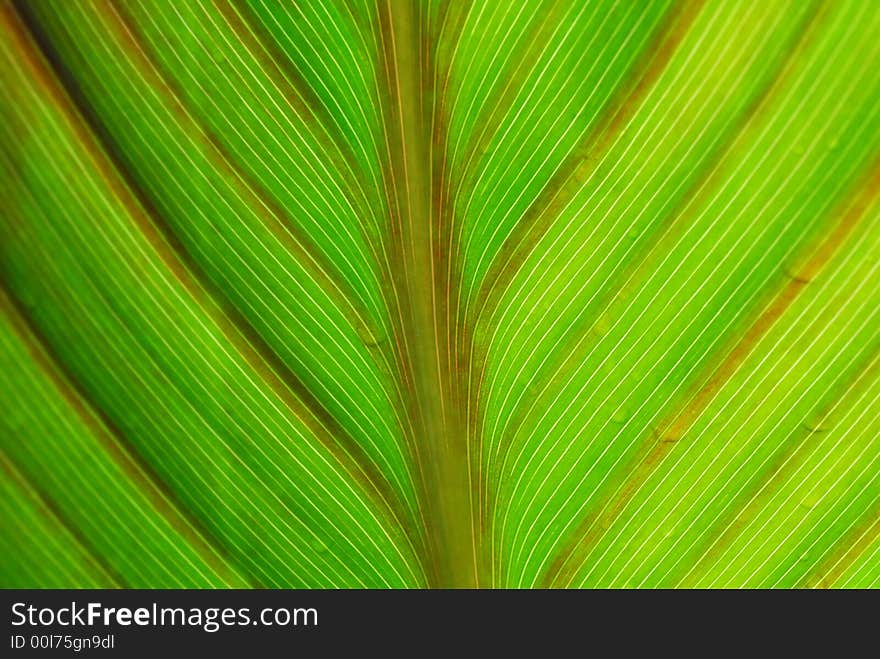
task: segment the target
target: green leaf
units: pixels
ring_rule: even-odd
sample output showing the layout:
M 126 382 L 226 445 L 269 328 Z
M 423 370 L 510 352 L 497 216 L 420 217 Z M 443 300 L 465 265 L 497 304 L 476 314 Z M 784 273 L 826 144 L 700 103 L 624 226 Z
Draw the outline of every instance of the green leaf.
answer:
M 880 11 L 870 2 L 524 1 L 347 0 L 21 1 L 0 1 L 0 437 L 2 441 L 0 585 L 27 587 L 872 587 L 880 581 Z

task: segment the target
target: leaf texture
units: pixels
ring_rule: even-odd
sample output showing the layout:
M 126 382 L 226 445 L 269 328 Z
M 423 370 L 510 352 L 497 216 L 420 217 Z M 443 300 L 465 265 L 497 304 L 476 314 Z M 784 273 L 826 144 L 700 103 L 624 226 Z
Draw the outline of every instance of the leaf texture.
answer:
M 2 586 L 38 587 L 875 587 L 880 577 L 880 11 L 869 2 L 507 1 L 366 0 L 4 1 L 0 3 L 0 357 Z

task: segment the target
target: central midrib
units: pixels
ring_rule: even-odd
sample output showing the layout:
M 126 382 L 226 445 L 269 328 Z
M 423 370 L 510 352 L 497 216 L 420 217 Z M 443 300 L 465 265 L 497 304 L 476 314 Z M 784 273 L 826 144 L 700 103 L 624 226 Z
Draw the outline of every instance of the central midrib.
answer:
M 431 109 L 422 101 L 421 80 L 432 80 L 432 71 L 420 71 L 420 66 L 427 66 L 426 57 L 419 57 L 420 38 L 426 31 L 420 29 L 411 2 L 386 2 L 381 10 L 381 34 L 388 93 L 385 105 L 385 129 L 389 147 L 388 164 L 393 199 L 387 201 L 400 231 L 393 243 L 395 270 L 392 283 L 402 301 L 402 331 L 415 400 L 411 401 L 410 412 L 416 432 L 418 470 L 422 479 L 421 488 L 422 506 L 428 527 L 426 568 L 435 587 L 472 587 L 478 583 L 471 506 L 466 433 L 458 403 L 454 400 L 452 375 L 445 359 L 441 359 L 438 347 L 445 344 L 446 306 L 434 303 L 442 293 L 437 284 L 439 276 L 435 253 L 439 241 L 432 227 L 436 217 L 432 203 L 431 177 Z

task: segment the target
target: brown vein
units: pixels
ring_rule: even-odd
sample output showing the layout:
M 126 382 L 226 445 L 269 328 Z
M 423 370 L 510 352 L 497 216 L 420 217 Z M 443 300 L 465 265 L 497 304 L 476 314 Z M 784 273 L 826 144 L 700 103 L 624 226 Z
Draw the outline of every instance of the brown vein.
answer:
M 126 58 L 139 69 L 140 73 L 154 89 L 161 91 L 168 107 L 174 114 L 179 124 L 187 126 L 191 134 L 202 135 L 201 145 L 214 166 L 235 189 L 236 194 L 249 202 L 248 206 L 272 233 L 296 262 L 307 270 L 311 279 L 322 285 L 322 293 L 334 301 L 360 332 L 377 333 L 368 321 L 370 313 L 358 300 L 358 296 L 305 232 L 301 231 L 282 204 L 252 176 L 239 165 L 222 140 L 197 113 L 194 104 L 186 105 L 187 91 L 177 83 L 172 74 L 163 67 L 148 41 L 142 35 L 136 22 L 129 18 L 122 6 L 113 5 L 112 11 L 101 12 L 103 18 L 115 26 L 115 34 L 125 46 Z M 133 172 L 133 167 L 124 168 L 129 175 Z M 100 120 L 96 115 L 93 119 L 97 124 Z M 330 272 L 336 272 L 336 277 L 330 277 Z
M 571 561 L 586 554 L 649 478 L 675 443 L 685 435 L 722 388 L 740 368 L 761 340 L 788 310 L 808 285 L 843 248 L 852 232 L 867 215 L 866 211 L 880 194 L 880 158 L 855 184 L 830 215 L 836 222 L 828 234 L 818 237 L 801 251 L 801 263 L 794 268 L 795 275 L 784 273 L 776 279 L 778 290 L 764 292 L 768 302 L 760 307 L 764 310 L 744 331 L 729 334 L 726 345 L 719 346 L 714 353 L 726 355 L 718 364 L 711 357 L 705 361 L 702 375 L 695 378 L 679 400 L 685 401 L 666 413 L 641 440 L 639 449 L 622 472 L 630 475 L 605 504 L 601 502 L 595 507 L 606 512 L 586 517 L 572 533 L 566 546 L 560 551 L 547 571 L 544 581 L 547 585 L 565 582 L 571 575 L 566 572 Z M 786 450 L 793 451 L 794 445 Z
M 43 494 L 32 479 L 13 462 L 6 452 L 0 452 L 0 471 L 27 496 L 31 498 L 45 518 L 68 534 L 77 545 L 86 562 L 92 563 L 91 568 L 98 570 L 107 581 L 115 588 L 127 588 L 126 582 L 112 566 L 108 564 L 79 531 L 77 527 L 55 506 L 51 499 Z
M 676 3 L 673 9 L 665 14 L 625 78 L 605 104 L 593 124 L 580 139 L 515 225 L 487 271 L 475 299 L 484 301 L 474 312 L 472 321 L 484 314 L 490 316 L 499 303 L 507 287 L 531 251 L 563 210 L 591 178 L 602 159 L 627 125 L 665 69 L 702 8 L 704 0 Z
M 0 288 L 0 307 L 17 337 L 25 347 L 30 357 L 54 388 L 61 399 L 83 424 L 97 444 L 155 510 L 225 582 L 232 584 L 238 580 L 229 566 L 233 565 L 237 572 L 246 574 L 242 566 L 233 559 L 222 541 L 215 536 L 194 517 L 186 512 L 186 507 L 164 483 L 148 464 L 128 448 L 120 430 L 97 406 L 90 402 L 87 393 L 71 373 L 65 370 L 60 359 L 31 320 L 26 310 L 5 288 Z M 253 577 L 249 576 L 250 584 L 255 585 Z
M 596 309 L 570 328 L 554 349 L 559 359 L 546 359 L 547 365 L 535 376 L 532 389 L 541 392 L 541 397 L 556 395 L 546 387 L 552 381 L 566 382 L 573 371 L 583 363 L 583 358 L 594 347 L 590 340 L 591 334 L 588 330 L 609 313 L 612 306 L 637 286 L 636 273 L 651 273 L 650 259 L 656 255 L 664 241 L 673 241 L 686 230 L 687 210 L 696 206 L 699 200 L 711 198 L 724 183 L 724 176 L 716 172 L 718 165 L 733 152 L 739 137 L 781 89 L 791 72 L 791 67 L 796 58 L 814 39 L 823 7 L 814 8 L 807 12 L 800 28 L 794 31 L 782 55 L 764 75 L 762 82 L 718 140 L 713 150 L 708 153 L 690 180 L 686 189 L 657 221 L 653 230 L 644 232 L 627 263 L 613 273 L 597 295 Z M 510 415 L 510 421 L 505 425 L 508 434 L 517 432 L 530 408 L 520 404 Z M 485 377 L 486 365 L 485 359 L 479 366 L 481 388 Z M 498 443 L 503 447 L 513 444 L 503 439 Z M 477 321 L 488 323 L 489 319 L 484 316 Z M 532 407 L 537 403 L 526 399 L 527 405 Z M 482 333 L 478 326 L 476 334 Z
M 836 588 L 838 581 L 848 569 L 852 567 L 858 561 L 880 536 L 880 499 L 864 513 L 859 521 L 844 535 L 835 544 L 822 558 L 819 564 L 794 587 L 798 588 Z
M 426 33 L 418 24 L 418 17 L 410 3 L 377 0 L 377 18 L 381 49 L 380 69 L 385 74 L 388 95 L 381 99 L 388 150 L 387 177 L 394 183 L 388 205 L 392 210 L 393 280 L 403 304 L 401 340 L 408 348 L 408 368 L 412 369 L 413 394 L 410 412 L 414 425 L 421 433 L 416 456 L 422 478 L 420 496 L 432 531 L 429 549 L 434 586 L 471 586 L 477 581 L 477 568 L 473 554 L 473 522 L 470 507 L 470 488 L 465 437 L 458 408 L 450 398 L 452 376 L 440 356 L 440 346 L 445 345 L 445 318 L 439 320 L 436 304 L 436 210 L 429 184 L 432 167 L 432 110 L 422 102 L 421 80 L 434 78 L 434 71 L 424 72 L 419 69 L 433 64 L 418 56 L 423 46 L 418 38 Z
M 117 148 L 90 110 L 75 93 L 75 85 L 65 79 L 62 71 L 50 70 L 51 63 L 43 64 L 28 43 L 23 31 L 16 35 L 26 63 L 41 86 L 52 98 L 88 155 L 104 183 L 170 275 L 179 283 L 198 307 L 207 313 L 226 339 L 273 394 L 303 423 L 381 510 L 385 510 L 412 540 L 412 515 L 401 507 L 390 483 L 374 465 L 357 442 L 345 432 L 300 379 L 263 340 L 259 334 L 189 254 L 149 197 L 129 175 L 130 170 L 122 166 Z

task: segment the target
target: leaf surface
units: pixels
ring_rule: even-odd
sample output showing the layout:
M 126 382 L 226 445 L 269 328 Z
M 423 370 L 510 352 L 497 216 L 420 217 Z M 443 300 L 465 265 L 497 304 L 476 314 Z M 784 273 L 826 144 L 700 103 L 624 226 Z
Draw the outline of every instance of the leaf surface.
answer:
M 169 3 L 146 0 L 44 2 L 0 2 L 0 313 L 3 586 L 265 587 L 871 587 L 880 581 L 880 44 L 880 13 L 869 2 L 527 1 L 519 2 L 191 0 Z

